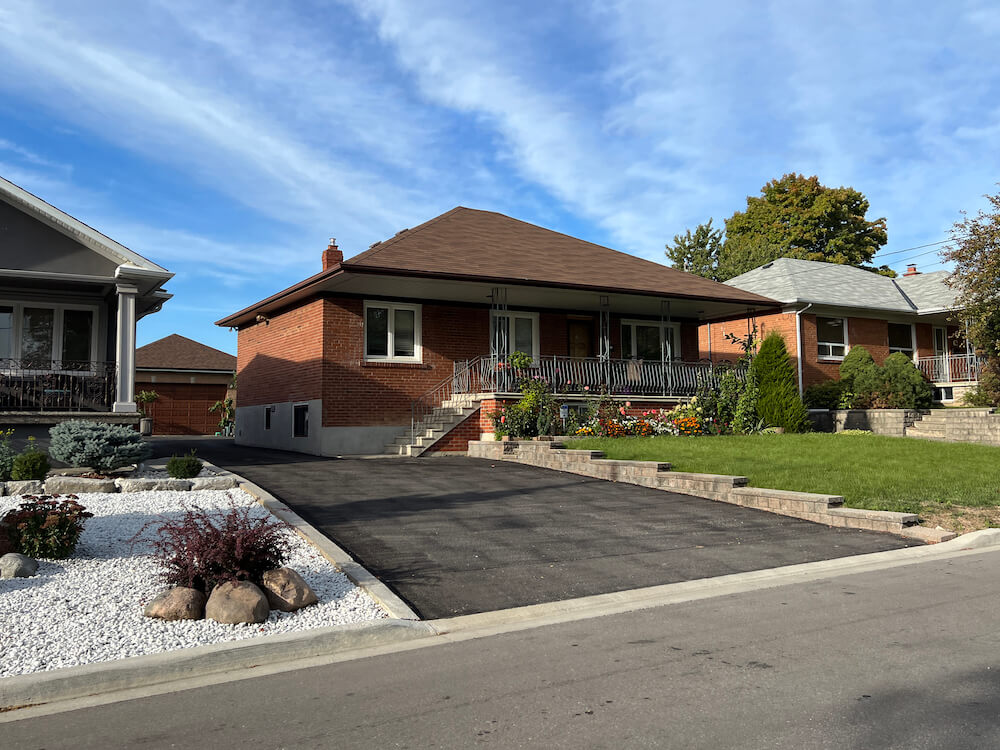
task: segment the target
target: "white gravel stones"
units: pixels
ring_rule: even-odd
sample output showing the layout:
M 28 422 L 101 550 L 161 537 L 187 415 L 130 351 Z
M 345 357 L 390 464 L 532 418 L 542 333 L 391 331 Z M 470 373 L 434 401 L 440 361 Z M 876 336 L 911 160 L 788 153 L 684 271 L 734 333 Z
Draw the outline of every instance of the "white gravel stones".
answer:
M 143 616 L 143 607 L 165 587 L 159 579 L 160 568 L 142 542 L 132 547 L 129 540 L 148 522 L 163 516 L 177 516 L 186 507 L 227 509 L 231 502 L 251 507 L 263 516 L 269 513 L 241 490 L 182 492 L 147 492 L 79 495 L 79 501 L 95 517 L 88 519 L 73 557 L 57 561 L 40 560 L 36 576 L 0 581 L 0 677 L 42 671 L 221 642 L 383 618 L 388 615 L 365 592 L 355 586 L 307 542 L 288 530 L 294 548 L 286 564 L 300 573 L 319 597 L 319 604 L 291 613 L 272 611 L 264 623 L 252 625 L 227 625 L 207 620 L 163 621 Z M 22 502 L 20 497 L 1 497 L 0 515 Z

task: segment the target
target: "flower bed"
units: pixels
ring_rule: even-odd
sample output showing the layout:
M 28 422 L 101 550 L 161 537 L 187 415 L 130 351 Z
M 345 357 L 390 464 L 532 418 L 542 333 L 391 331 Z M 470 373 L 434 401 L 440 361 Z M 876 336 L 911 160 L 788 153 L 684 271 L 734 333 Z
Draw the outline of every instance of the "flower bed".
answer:
M 73 557 L 57 561 L 42 560 L 34 577 L 0 580 L 0 677 L 29 673 L 266 635 L 384 618 L 388 616 L 369 596 L 353 584 L 304 539 L 287 529 L 293 549 L 287 563 L 304 577 L 319 598 L 319 604 L 291 613 L 272 611 L 266 621 L 257 625 L 228 625 L 206 620 L 166 621 L 143 616 L 143 606 L 165 588 L 160 579 L 161 568 L 150 555 L 146 543 L 130 544 L 130 540 L 149 522 L 161 517 L 177 518 L 187 506 L 225 510 L 235 505 L 250 507 L 253 514 L 266 517 L 269 513 L 242 490 L 183 492 L 82 493 L 78 500 L 94 517 L 87 520 Z M 22 497 L 0 497 L 0 515 L 22 503 Z

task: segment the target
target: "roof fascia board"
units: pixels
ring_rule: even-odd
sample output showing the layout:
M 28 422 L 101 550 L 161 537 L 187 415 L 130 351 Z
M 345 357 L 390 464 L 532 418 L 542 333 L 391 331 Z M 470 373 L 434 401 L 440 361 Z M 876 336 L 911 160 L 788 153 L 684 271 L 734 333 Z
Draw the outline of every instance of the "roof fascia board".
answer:
M 235 372 L 235 367 L 232 369 L 208 369 L 186 368 L 141 367 L 137 365 L 136 372 L 159 372 L 182 373 L 215 374 L 221 374 L 230 375 Z
M 132 264 L 139 268 L 168 275 L 168 271 L 64 212 L 0 176 L 0 198 L 23 210 L 59 232 L 77 241 L 98 254 L 118 264 Z
M 38 271 L 15 269 L 0 269 L 0 277 L 8 277 L 66 282 L 103 284 L 108 285 L 114 285 L 118 280 L 114 277 L 109 277 L 94 275 L 71 274 L 58 272 Z

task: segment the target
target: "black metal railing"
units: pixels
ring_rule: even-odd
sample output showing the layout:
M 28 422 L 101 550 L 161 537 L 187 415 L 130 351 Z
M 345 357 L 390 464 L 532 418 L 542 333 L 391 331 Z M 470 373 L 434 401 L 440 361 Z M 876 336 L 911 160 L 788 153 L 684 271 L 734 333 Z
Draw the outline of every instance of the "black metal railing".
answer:
M 116 366 L 115 362 L 28 360 L 0 359 L 0 411 L 110 411 L 115 400 L 115 386 Z

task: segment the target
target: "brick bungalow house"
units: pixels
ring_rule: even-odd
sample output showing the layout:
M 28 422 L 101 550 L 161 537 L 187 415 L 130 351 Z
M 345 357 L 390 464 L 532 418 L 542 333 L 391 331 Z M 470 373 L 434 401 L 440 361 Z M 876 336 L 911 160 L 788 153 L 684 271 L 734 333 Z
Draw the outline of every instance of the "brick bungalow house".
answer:
M 230 354 L 177 334 L 172 334 L 136 349 L 136 391 L 155 391 L 160 398 L 145 406 L 145 411 L 153 420 L 154 434 L 211 435 L 219 430 L 220 413 L 208 411 L 214 404 L 227 398 L 235 398 L 235 391 L 231 388 L 236 368 L 236 357 Z
M 531 355 L 536 373 L 552 380 L 566 400 L 579 402 L 604 388 L 631 399 L 633 409 L 669 406 L 693 394 L 699 373 L 711 373 L 713 364 L 699 361 L 698 328 L 702 320 L 778 309 L 775 301 L 495 213 L 458 207 L 346 260 L 333 241 L 323 254 L 322 272 L 217 322 L 238 331 L 238 379 L 241 397 L 236 413 L 235 440 L 242 444 L 295 450 L 320 455 L 383 453 L 415 455 L 428 451 L 466 451 L 468 441 L 493 430 L 487 414 L 502 402 L 516 398 L 506 359 L 515 350 Z
M 919 273 L 913 265 L 903 276 L 894 279 L 851 266 L 786 258 L 781 258 L 725 282 L 729 286 L 773 298 L 783 303 L 780 310 L 713 320 L 703 324 L 698 332 L 701 355 L 716 361 L 737 356 L 740 350 L 726 335 L 746 336 L 755 321 L 761 337 L 775 330 L 782 334 L 798 370 L 800 390 L 828 379 L 839 377 L 839 365 L 852 346 L 864 346 L 880 365 L 893 351 L 907 354 L 935 385 L 935 399 L 947 402 L 958 398 L 978 377 L 981 364 L 975 354 L 967 350 L 955 312 L 956 291 L 947 284 L 948 272 Z

